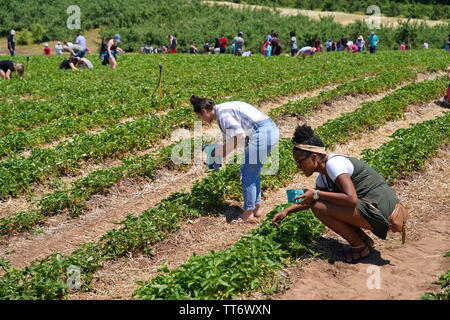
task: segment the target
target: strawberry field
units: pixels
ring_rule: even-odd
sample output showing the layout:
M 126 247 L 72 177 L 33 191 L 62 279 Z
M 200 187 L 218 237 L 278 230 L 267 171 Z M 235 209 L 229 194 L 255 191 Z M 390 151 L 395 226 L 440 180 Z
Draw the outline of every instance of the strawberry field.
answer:
M 431 49 L 427 51 L 380 52 L 375 55 L 354 55 L 335 53 L 304 60 L 283 56 L 267 58 L 260 56 L 242 58 L 229 55 L 120 55 L 118 70 L 103 68 L 93 56 L 94 70 L 73 72 L 58 70 L 58 57 L 33 56 L 28 62 L 19 56 L 28 67 L 27 78 L 0 81 L 0 299 L 245 299 L 256 293 L 275 298 L 282 288 L 284 270 L 298 266 L 305 257 L 320 259 L 323 254 L 316 246 L 317 240 L 328 237 L 325 228 L 309 211 L 290 216 L 278 229 L 270 224 L 273 213 L 286 206 L 285 188 L 315 187 L 312 182 L 300 174 L 293 160 L 291 138 L 297 124 L 310 121 L 328 149 L 356 156 L 367 162 L 400 192 L 397 182 L 419 175 L 433 159 L 448 151 L 450 132 L 450 112 L 439 103 L 448 85 L 446 70 L 450 60 L 446 52 Z M 198 120 L 188 102 L 192 94 L 209 97 L 218 102 L 240 100 L 253 104 L 268 113 L 286 135 L 280 140 L 276 174 L 262 177 L 265 216 L 260 225 L 225 224 L 224 213 L 242 200 L 239 165 L 230 163 L 217 172 L 209 171 L 202 165 L 173 163 L 171 154 L 181 143 L 170 138 L 175 130 L 184 129 L 183 142 L 194 153 L 196 144 L 208 143 L 218 136 L 215 124 L 203 127 L 203 137 L 189 135 Z M 448 198 L 448 188 L 436 184 L 437 196 Z M 448 167 L 435 168 L 444 178 L 449 176 Z M 415 208 L 418 222 L 427 209 Z M 448 204 L 442 208 L 441 219 L 449 212 Z M 187 239 L 185 234 L 187 229 L 193 230 Z

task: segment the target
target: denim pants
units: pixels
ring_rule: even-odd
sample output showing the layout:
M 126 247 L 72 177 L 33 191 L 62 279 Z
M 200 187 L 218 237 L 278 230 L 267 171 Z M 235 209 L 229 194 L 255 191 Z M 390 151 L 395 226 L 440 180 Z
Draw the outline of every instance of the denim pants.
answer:
M 80 50 L 76 55 L 77 57 L 82 58 L 83 58 L 86 53 L 86 49 L 82 50 Z
M 258 123 L 253 127 L 253 131 L 250 137 L 248 145 L 245 149 L 245 155 L 244 163 L 241 165 L 240 170 L 243 191 L 244 201 L 244 210 L 253 210 L 257 204 L 261 204 L 261 189 L 260 176 L 261 170 L 268 157 L 269 154 L 279 140 L 279 129 L 271 119 L 267 119 Z

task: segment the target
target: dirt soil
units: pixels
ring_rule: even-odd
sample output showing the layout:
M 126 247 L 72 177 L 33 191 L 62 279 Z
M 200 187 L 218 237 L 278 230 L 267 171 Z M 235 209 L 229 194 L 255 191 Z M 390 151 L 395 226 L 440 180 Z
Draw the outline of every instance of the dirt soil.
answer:
M 223 1 L 203 1 L 203 3 L 210 5 L 223 5 L 238 9 L 250 8 L 253 9 L 263 9 L 277 11 L 283 16 L 305 15 L 314 20 L 319 21 L 321 17 L 325 17 L 330 16 L 334 17 L 334 21 L 343 25 L 347 25 L 359 20 L 368 22 L 372 15 L 356 14 L 352 14 L 340 12 L 306 10 L 291 8 L 283 8 L 279 7 L 275 9 L 271 7 L 255 5 L 241 4 Z M 380 23 L 385 26 L 394 27 L 398 27 L 398 21 L 406 22 L 409 19 L 401 18 L 380 16 Z M 435 26 L 441 24 L 446 24 L 446 21 L 415 19 L 410 19 L 410 22 L 414 22 L 419 23 L 424 22 L 429 26 Z

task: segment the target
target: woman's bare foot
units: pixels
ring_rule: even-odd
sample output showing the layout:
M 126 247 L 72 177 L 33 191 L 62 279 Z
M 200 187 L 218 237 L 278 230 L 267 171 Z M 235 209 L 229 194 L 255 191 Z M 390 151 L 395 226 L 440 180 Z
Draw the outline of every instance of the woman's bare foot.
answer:
M 244 213 L 236 220 L 231 221 L 234 223 L 258 223 L 259 221 L 255 218 L 253 214 L 253 210 L 246 210 L 248 211 L 244 211 Z
M 260 218 L 262 215 L 262 211 L 260 205 L 258 204 L 253 211 L 253 214 L 255 218 Z

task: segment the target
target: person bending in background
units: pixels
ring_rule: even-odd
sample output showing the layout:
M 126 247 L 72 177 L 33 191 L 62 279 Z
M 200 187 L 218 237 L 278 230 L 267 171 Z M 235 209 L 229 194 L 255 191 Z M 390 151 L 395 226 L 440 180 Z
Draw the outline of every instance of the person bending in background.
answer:
M 316 48 L 311 47 L 309 46 L 305 46 L 307 47 L 302 47 L 296 54 L 294 57 L 295 58 L 300 55 L 301 55 L 304 60 L 307 57 L 305 56 L 310 56 L 312 58 L 316 52 Z
M 311 209 L 315 216 L 327 226 L 345 239 L 351 245 L 351 250 L 345 252 L 345 260 L 351 263 L 370 255 L 370 249 L 374 247 L 374 242 L 362 229 L 370 230 L 379 238 L 386 239 L 389 226 L 388 218 L 394 210 L 398 201 L 396 194 L 388 185 L 382 176 L 364 162 L 350 156 L 335 154 L 328 154 L 321 139 L 315 135 L 311 127 L 306 125 L 296 127 L 293 139 L 293 157 L 299 169 L 308 177 L 314 173 L 318 173 L 315 190 L 311 189 L 306 189 L 304 194 L 296 199 L 302 198 L 305 202 L 292 205 L 274 216 L 272 222 L 276 225 L 288 215 L 302 210 Z
M 80 58 L 75 56 L 72 56 L 67 59 L 64 60 L 60 65 L 60 69 L 68 70 L 69 69 L 75 70 L 79 70 L 78 67 L 79 64 L 81 59 Z
M 4 60 L 0 61 L 0 75 L 1 79 L 6 80 L 11 80 L 12 73 L 15 72 L 21 77 L 23 77 L 25 72 L 24 65 L 15 62 L 10 60 Z

